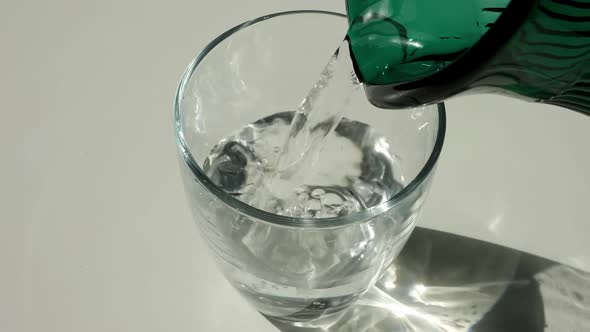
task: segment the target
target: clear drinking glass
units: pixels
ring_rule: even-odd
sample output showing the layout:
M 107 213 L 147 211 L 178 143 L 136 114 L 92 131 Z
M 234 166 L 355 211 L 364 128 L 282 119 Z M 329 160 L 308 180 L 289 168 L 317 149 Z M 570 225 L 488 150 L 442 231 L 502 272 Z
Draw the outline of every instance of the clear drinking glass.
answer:
M 374 285 L 378 277 L 399 253 L 413 229 L 416 218 L 422 206 L 443 144 L 445 128 L 445 112 L 442 104 L 406 111 L 380 110 L 369 104 L 361 91 L 352 95 L 350 111 L 345 114 L 354 128 L 368 128 L 381 135 L 380 152 L 396 158 L 395 180 L 401 184 L 398 191 L 388 200 L 361 211 L 343 216 L 317 219 L 288 217 L 260 210 L 248 205 L 222 190 L 206 175 L 204 163 L 213 148 L 219 141 L 246 126 L 270 115 L 294 110 L 308 92 L 332 54 L 342 41 L 347 28 L 347 18 L 341 14 L 319 11 L 296 11 L 267 15 L 232 28 L 213 40 L 188 67 L 179 85 L 175 103 L 175 125 L 183 179 L 193 214 L 202 234 L 227 280 L 261 313 L 285 321 L 306 322 L 341 311 Z M 325 151 L 315 167 L 318 171 L 341 172 L 332 151 Z M 371 172 L 389 171 L 377 168 L 367 170 Z

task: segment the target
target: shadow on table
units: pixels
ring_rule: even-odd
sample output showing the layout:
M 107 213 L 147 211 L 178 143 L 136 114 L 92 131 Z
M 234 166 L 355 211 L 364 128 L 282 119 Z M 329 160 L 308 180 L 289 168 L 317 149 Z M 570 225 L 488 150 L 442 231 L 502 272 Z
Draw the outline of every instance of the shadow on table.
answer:
M 401 254 L 372 290 L 368 292 L 335 323 L 328 327 L 320 328 L 299 328 L 269 319 L 281 332 L 377 332 L 381 331 L 394 332 L 435 331 L 456 332 L 460 331 L 487 332 L 495 331 L 510 332 L 556 331 L 561 332 L 586 331 L 590 329 L 590 274 L 535 256 L 485 242 L 437 231 L 417 227 Z

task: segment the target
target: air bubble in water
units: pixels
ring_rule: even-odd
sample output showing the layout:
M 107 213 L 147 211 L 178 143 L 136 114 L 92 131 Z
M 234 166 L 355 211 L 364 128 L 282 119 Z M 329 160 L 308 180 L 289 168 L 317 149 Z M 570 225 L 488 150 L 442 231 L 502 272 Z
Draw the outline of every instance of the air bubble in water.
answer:
M 310 199 L 306 204 L 306 210 L 309 211 L 317 211 L 321 209 L 321 201 L 317 199 Z
M 327 193 L 323 198 L 323 204 L 329 207 L 338 207 L 342 205 L 343 201 L 341 197 L 336 194 L 332 193 Z
M 311 193 L 311 197 L 318 199 L 321 199 L 325 194 L 325 190 L 324 190 L 320 188 L 316 188 L 318 189 L 314 189 Z

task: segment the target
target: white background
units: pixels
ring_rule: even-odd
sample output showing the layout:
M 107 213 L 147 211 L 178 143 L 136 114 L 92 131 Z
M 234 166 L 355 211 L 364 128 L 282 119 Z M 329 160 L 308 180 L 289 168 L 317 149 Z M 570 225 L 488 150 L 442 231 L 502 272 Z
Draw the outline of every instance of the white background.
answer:
M 278 0 L 235 1 L 75 1 L 71 0 L 31 1 L 3 0 L 0 9 L 0 331 L 25 332 L 276 331 L 226 284 L 207 254 L 189 214 L 179 176 L 172 126 L 172 99 L 183 69 L 208 41 L 236 23 L 271 12 L 292 9 L 324 9 L 343 11 L 344 1 Z M 575 113 L 503 98 L 474 96 L 448 102 L 448 134 L 432 193 L 419 224 L 474 237 L 537 253 L 590 271 L 590 225 L 590 119 Z

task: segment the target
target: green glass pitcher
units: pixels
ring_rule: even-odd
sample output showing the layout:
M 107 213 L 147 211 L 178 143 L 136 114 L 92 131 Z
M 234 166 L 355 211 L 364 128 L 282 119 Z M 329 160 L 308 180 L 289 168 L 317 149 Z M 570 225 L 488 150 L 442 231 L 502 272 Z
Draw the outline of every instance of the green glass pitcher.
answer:
M 528 100 L 561 106 L 590 115 L 590 0 L 356 0 L 347 0 L 347 12 L 349 20 L 348 38 L 356 73 L 364 83 L 368 99 L 379 108 L 403 108 L 438 102 L 467 91 L 501 93 Z

